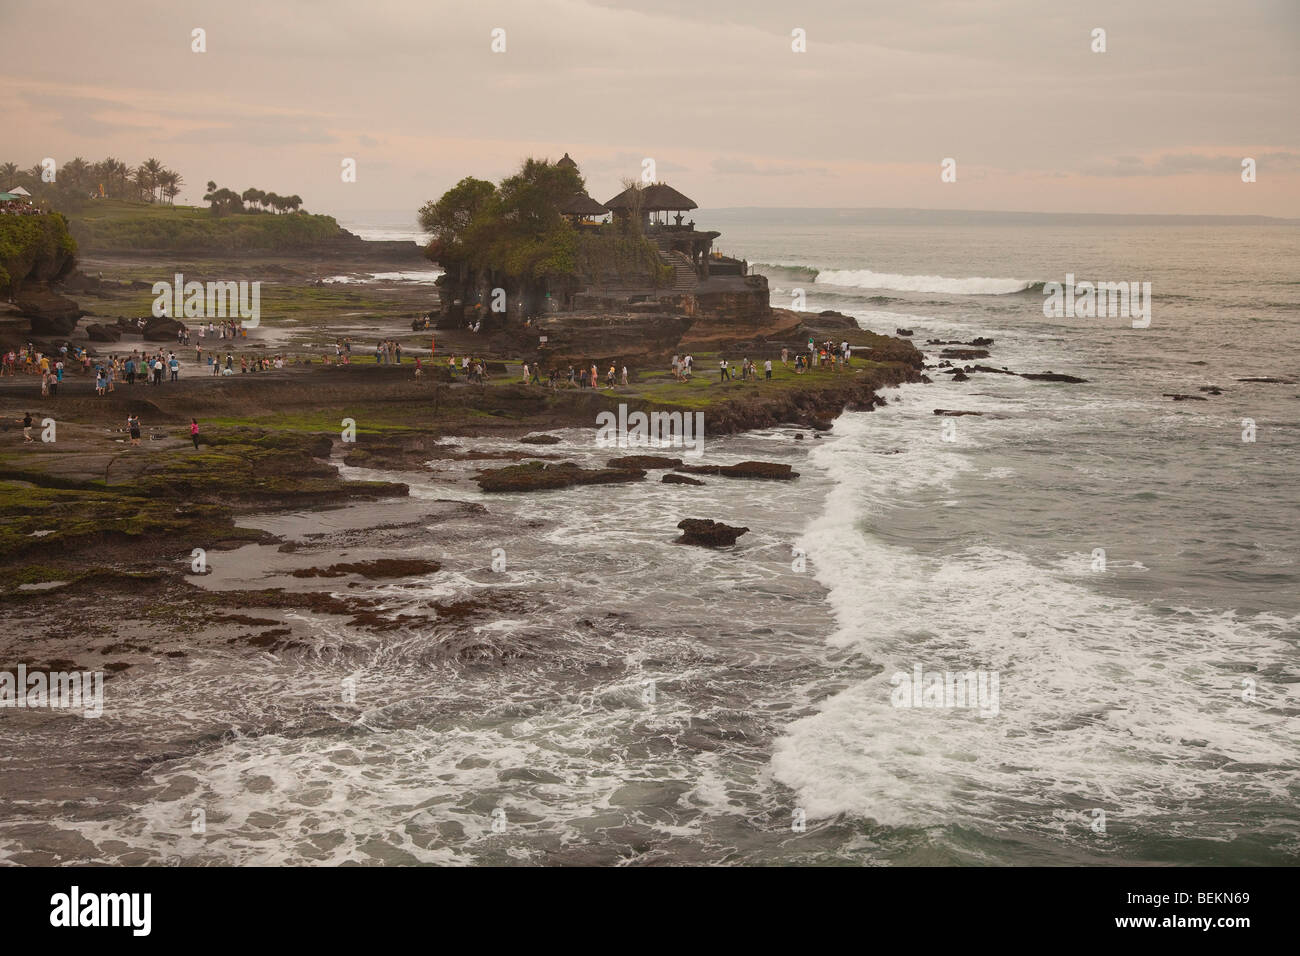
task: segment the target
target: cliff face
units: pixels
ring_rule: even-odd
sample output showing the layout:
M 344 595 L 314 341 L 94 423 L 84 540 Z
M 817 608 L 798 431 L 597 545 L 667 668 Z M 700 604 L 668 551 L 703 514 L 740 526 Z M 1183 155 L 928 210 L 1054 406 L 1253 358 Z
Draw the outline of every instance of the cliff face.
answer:
M 12 296 L 27 283 L 47 283 L 61 278 L 71 272 L 75 265 L 77 246 L 69 232 L 67 222 L 61 214 L 53 213 L 44 215 L 0 215 L 0 295 Z

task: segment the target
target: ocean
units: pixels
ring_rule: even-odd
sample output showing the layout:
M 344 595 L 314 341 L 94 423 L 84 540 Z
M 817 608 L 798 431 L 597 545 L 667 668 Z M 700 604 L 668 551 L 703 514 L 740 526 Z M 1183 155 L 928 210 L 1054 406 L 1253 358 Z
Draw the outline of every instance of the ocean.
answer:
M 699 489 L 650 482 L 526 495 L 482 495 L 468 479 L 477 462 L 438 462 L 439 483 L 408 473 L 346 468 L 348 476 L 409 481 L 412 501 L 251 519 L 303 543 L 302 554 L 257 544 L 212 557 L 204 587 L 273 586 L 310 562 L 313 534 L 349 541 L 348 557 L 436 556 L 446 570 L 427 579 L 378 583 L 370 593 L 417 616 L 434 601 L 484 601 L 466 623 L 371 633 L 321 619 L 307 648 L 257 658 L 215 650 L 110 681 L 103 719 L 45 728 L 32 743 L 52 765 L 78 765 L 79 802 L 50 783 L 23 795 L 27 829 L 0 828 L 0 860 L 30 842 L 119 862 L 194 863 L 882 865 L 1289 864 L 1300 858 L 1297 683 L 1300 666 L 1297 465 L 1300 460 L 1300 227 L 1270 225 L 1162 225 L 811 211 L 727 210 L 695 218 L 769 279 L 773 305 L 841 310 L 876 332 L 913 329 L 913 341 L 995 339 L 984 365 L 1084 377 L 1072 385 L 986 373 L 887 390 L 884 408 L 843 414 L 820 439 L 795 426 L 707 439 L 706 461 L 771 460 L 791 463 L 802 477 L 786 484 L 710 479 Z M 1078 280 L 1151 282 L 1151 325 L 1136 330 L 1127 319 L 1044 318 L 1043 282 Z M 898 678 L 917 671 L 995 678 L 994 708 L 899 706 Z M 707 517 L 750 528 L 734 549 L 715 551 L 672 544 L 682 517 Z M 605 459 L 585 430 L 544 451 L 587 463 Z M 511 440 L 464 439 L 471 449 L 527 449 Z M 132 752 L 139 773 L 123 774 L 112 759 Z M 368 227 L 392 234 L 403 227 L 391 216 Z M 417 530 L 397 537 L 383 528 L 406 520 Z M 1173 401 L 1162 393 L 1206 395 L 1207 401 Z M 980 416 L 935 416 L 934 409 L 977 411 Z M 347 680 L 356 702 L 338 701 Z

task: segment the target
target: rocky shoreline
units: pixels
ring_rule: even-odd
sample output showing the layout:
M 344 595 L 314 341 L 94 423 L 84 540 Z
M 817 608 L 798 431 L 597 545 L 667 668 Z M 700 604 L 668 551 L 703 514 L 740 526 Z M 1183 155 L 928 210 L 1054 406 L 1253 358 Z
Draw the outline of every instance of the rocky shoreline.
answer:
M 437 554 L 417 565 L 384 553 L 435 528 L 475 535 L 505 519 L 485 504 L 412 498 L 411 483 L 438 484 L 438 465 L 467 463 L 482 493 L 539 495 L 577 485 L 672 484 L 683 495 L 682 543 L 726 548 L 745 532 L 691 512 L 692 487 L 715 482 L 790 482 L 799 476 L 788 464 L 758 461 L 727 462 L 611 452 L 603 466 L 581 466 L 557 452 L 555 430 L 595 430 L 600 412 L 702 413 L 710 437 L 784 426 L 797 429 L 791 440 L 815 442 L 845 410 L 870 410 L 886 403 L 885 389 L 929 380 L 925 371 L 963 371 L 944 358 L 937 367 L 907 338 L 864 331 L 847 315 L 772 309 L 766 318 L 682 316 L 647 310 L 564 314 L 548 324 L 545 343 L 536 330 L 510 326 L 479 337 L 467 329 L 408 331 L 430 305 L 432 287 L 380 281 L 322 287 L 315 266 L 286 256 L 257 266 L 276 281 L 264 301 L 326 309 L 323 316 L 283 310 L 238 352 L 288 346 L 289 360 L 282 369 L 227 378 L 188 372 L 175 385 L 126 387 L 98 397 L 87 378 L 70 370 L 57 398 L 39 399 L 29 375 L 0 379 L 7 443 L 0 455 L 0 601 L 13 625 L 4 641 L 11 657 L 34 666 L 68 661 L 117 673 L 213 645 L 276 652 L 304 644 L 312 621 L 336 620 L 378 634 L 406 627 L 453 628 L 468 617 L 490 618 L 519 598 L 504 593 L 430 604 L 417 616 L 395 611 L 372 590 L 472 570 L 443 566 Z M 71 337 L 98 352 L 148 346 L 150 338 L 174 338 L 173 325 L 133 329 L 128 317 L 146 302 L 153 260 L 107 256 L 87 265 L 108 279 L 76 273 L 33 310 L 76 328 Z M 773 380 L 717 381 L 716 359 L 767 358 L 802 351 L 810 338 L 852 344 L 851 367 L 800 372 L 777 363 Z M 324 364 L 359 307 L 383 337 L 401 340 L 408 355 L 427 354 L 436 333 L 437 358 L 417 377 L 410 361 L 397 368 L 375 363 L 357 337 L 350 365 Z M 521 363 L 633 366 L 631 385 L 599 389 L 524 384 Z M 26 412 L 57 421 L 57 442 L 24 444 L 14 420 Z M 486 383 L 470 383 L 441 364 L 448 354 L 482 356 L 491 375 Z M 168 271 L 246 275 L 248 263 L 169 263 Z M 699 361 L 695 378 L 685 383 L 669 374 L 670 356 L 690 351 Z M 139 416 L 146 434 L 141 448 L 128 447 L 123 425 L 128 415 Z M 88 640 L 87 618 L 111 620 L 115 639 Z M 356 481 L 342 476 L 349 467 L 411 480 Z M 388 253 L 374 248 L 350 264 L 369 270 Z M 91 342 L 85 326 L 111 332 L 110 341 Z M 200 421 L 199 448 L 188 441 L 190 418 Z M 986 356 L 993 340 L 979 339 L 963 344 Z M 467 655 L 492 651 L 457 639 Z M 364 527 L 332 527 L 359 514 Z M 1017 372 L 967 365 L 966 372 Z M 227 568 L 214 577 L 207 555 Z M 234 574 L 225 555 L 249 567 Z

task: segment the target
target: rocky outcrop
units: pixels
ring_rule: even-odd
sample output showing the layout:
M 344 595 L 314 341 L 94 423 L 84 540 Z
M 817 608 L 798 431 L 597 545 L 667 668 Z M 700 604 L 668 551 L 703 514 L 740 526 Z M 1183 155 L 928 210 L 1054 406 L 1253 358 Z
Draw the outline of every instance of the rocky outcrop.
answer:
M 334 564 L 324 568 L 312 567 L 296 569 L 291 572 L 291 576 L 300 578 L 319 577 L 338 577 L 354 574 L 367 579 L 404 578 L 418 577 L 434 573 L 441 569 L 441 565 L 438 561 L 415 559 L 377 559 L 369 561 Z
M 668 473 L 664 475 L 661 480 L 664 484 L 678 484 L 702 486 L 706 483 L 684 475 Z
M 982 416 L 983 412 L 962 410 L 938 409 L 934 409 L 933 414 L 939 416 L 955 417 L 966 416 Z
M 697 545 L 708 547 L 723 547 L 733 545 L 738 537 L 748 532 L 749 528 L 729 526 L 709 519 L 683 519 L 677 526 L 684 533 L 676 539 L 676 543 Z
M 683 465 L 675 470 L 690 474 L 706 474 L 726 477 L 771 480 L 792 480 L 798 477 L 798 473 L 793 471 L 791 465 L 778 463 L 757 461 L 745 461 L 729 465 Z
M 551 490 L 580 485 L 605 484 L 644 480 L 645 471 L 637 469 L 585 469 L 572 462 L 557 463 L 528 462 L 516 465 L 481 472 L 474 476 L 481 490 L 487 492 L 514 492 Z
M 73 300 L 52 291 L 46 283 L 26 284 L 15 297 L 14 301 L 20 315 L 30 320 L 32 334 L 36 336 L 66 336 L 74 330 L 80 318 L 88 314 Z
M 541 434 L 537 435 L 527 435 L 519 439 L 520 443 L 532 445 L 551 445 L 561 443 L 562 439 L 557 436 L 546 434 Z
M 176 340 L 179 332 L 186 328 L 183 322 L 167 316 L 149 316 L 142 331 L 142 338 L 147 339 L 165 339 Z
M 683 464 L 682 459 L 659 456 L 640 455 L 611 458 L 607 463 L 607 468 L 630 469 L 641 469 L 645 470 L 678 468 Z
M 1040 381 L 1072 383 L 1085 383 L 1088 381 L 1082 378 L 1064 374 L 1049 371 L 1044 373 L 1021 373 L 1021 377 L 1028 379 Z
M 85 331 L 88 337 L 92 341 L 105 342 L 115 342 L 119 341 L 123 333 L 121 328 L 115 325 L 108 326 L 96 323 L 85 326 Z
M 1176 401 L 1186 401 L 1190 400 L 1201 401 L 1208 401 L 1206 397 L 1200 395 L 1196 395 L 1176 393 L 1162 393 L 1162 397 L 1168 397 Z
M 971 348 L 945 348 L 940 352 L 940 357 L 945 359 L 968 360 L 987 358 L 990 354 L 987 349 Z

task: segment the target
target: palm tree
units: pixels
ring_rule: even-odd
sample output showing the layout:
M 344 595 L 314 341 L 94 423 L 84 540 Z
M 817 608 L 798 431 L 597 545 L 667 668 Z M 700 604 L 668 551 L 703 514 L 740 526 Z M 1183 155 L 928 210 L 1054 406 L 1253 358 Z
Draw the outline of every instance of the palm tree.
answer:
M 279 195 L 273 192 L 267 192 L 264 196 L 262 200 L 264 204 L 273 208 L 278 211 L 282 208 L 283 200 Z
M 159 179 L 163 195 L 170 204 L 174 205 L 174 198 L 180 191 L 179 187 L 183 184 L 183 178 L 178 172 L 170 170 L 164 170 L 160 175 Z
M 139 198 L 144 199 L 148 197 L 147 201 L 153 202 L 152 189 L 152 180 L 150 174 L 144 165 L 134 168 L 132 179 L 132 183 L 137 190 Z
M 59 171 L 59 176 L 74 192 L 81 193 L 85 191 L 86 183 L 90 173 L 90 166 L 83 158 L 78 156 L 66 162 Z
M 154 193 L 159 185 L 159 178 L 161 174 L 165 169 L 162 163 L 155 158 L 151 157 L 144 162 L 141 167 L 146 172 L 149 185 L 150 201 L 153 201 Z
M 0 189 L 6 189 L 15 184 L 11 181 L 18 175 L 19 170 L 17 164 L 12 162 L 5 162 L 0 167 L 0 174 L 3 178 L 4 185 L 0 185 Z
M 119 197 L 124 193 L 129 172 L 127 165 L 113 157 L 107 157 L 98 166 L 102 169 L 102 173 L 106 194 Z
M 250 187 L 241 194 L 242 199 L 246 205 L 260 204 L 262 195 L 260 191 L 254 187 Z
M 302 206 L 302 198 L 295 194 L 287 198 L 287 204 L 290 209 L 296 212 Z

